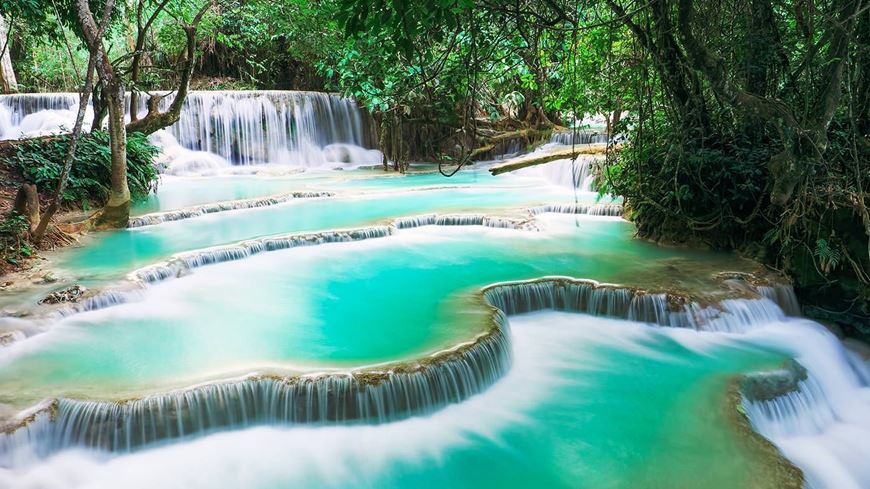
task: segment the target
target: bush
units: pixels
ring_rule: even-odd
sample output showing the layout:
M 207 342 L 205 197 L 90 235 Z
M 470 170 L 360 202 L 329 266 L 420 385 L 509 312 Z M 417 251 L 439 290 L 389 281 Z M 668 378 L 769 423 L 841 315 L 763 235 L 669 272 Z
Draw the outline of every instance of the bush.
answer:
M 11 264 L 16 264 L 19 257 L 23 256 L 28 257 L 32 255 L 32 250 L 30 246 L 23 237 L 29 226 L 27 219 L 23 216 L 16 213 L 9 213 L 0 220 L 0 258 L 5 261 Z
M 769 207 L 767 193 L 770 178 L 767 162 L 777 150 L 761 133 L 752 138 L 742 134 L 719 133 L 705 138 L 687 137 L 677 128 L 665 121 L 656 121 L 660 123 L 645 127 L 642 134 L 634 127 L 622 127 L 632 135 L 617 157 L 611 160 L 600 177 L 599 189 L 623 196 L 641 235 L 655 240 L 704 243 L 715 248 L 739 248 L 747 242 L 759 241 L 770 226 L 766 220 L 758 218 Z
M 108 198 L 111 181 L 111 153 L 108 134 L 104 130 L 82 135 L 77 146 L 74 160 L 65 191 L 62 197 L 64 202 L 80 202 L 86 206 L 88 202 L 105 203 Z M 12 160 L 20 170 L 25 179 L 37 186 L 40 192 L 51 193 L 56 189 L 58 179 L 62 171 L 63 162 L 69 143 L 69 134 L 54 138 L 28 141 L 19 146 Z M 154 160 L 160 150 L 150 143 L 145 135 L 138 133 L 130 133 L 127 139 L 127 155 L 128 183 L 132 199 L 137 200 L 144 199 L 158 185 L 158 173 Z

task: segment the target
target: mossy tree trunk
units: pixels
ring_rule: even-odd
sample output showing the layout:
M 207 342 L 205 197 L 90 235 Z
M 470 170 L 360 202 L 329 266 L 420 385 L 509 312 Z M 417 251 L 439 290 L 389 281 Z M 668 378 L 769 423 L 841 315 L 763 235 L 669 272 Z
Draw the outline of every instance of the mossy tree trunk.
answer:
M 127 182 L 126 129 L 124 121 L 125 110 L 124 99 L 124 85 L 116 76 L 113 82 L 104 86 L 108 112 L 108 130 L 110 138 L 111 156 L 111 185 L 108 200 L 96 223 L 98 227 L 117 228 L 127 227 L 131 202 L 131 196 Z
M 125 90 L 123 81 L 109 60 L 103 41 L 102 33 L 95 21 L 87 0 L 76 0 L 76 11 L 81 29 L 82 36 L 89 49 L 98 53 L 96 68 L 106 105 L 111 154 L 111 181 L 108 202 L 97 218 L 96 225 L 102 228 L 117 228 L 126 227 L 129 218 L 130 200 L 130 193 L 127 180 L 126 127 L 124 122 L 125 110 Z M 108 0 L 106 9 L 111 11 L 113 0 Z

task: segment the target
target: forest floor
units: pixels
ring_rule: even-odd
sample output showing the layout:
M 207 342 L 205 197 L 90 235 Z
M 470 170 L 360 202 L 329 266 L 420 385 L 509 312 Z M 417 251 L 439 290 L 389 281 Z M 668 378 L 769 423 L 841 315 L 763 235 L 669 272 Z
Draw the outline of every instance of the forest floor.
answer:
M 62 210 L 52 219 L 53 225 L 38 247 L 31 245 L 33 253 L 29 256 L 19 254 L 11 255 L 3 242 L 4 249 L 0 250 L 0 277 L 7 278 L 12 273 L 26 270 L 32 268 L 34 260 L 39 258 L 39 251 L 48 251 L 78 243 L 74 233 L 69 233 L 58 229 L 57 224 L 62 226 L 67 223 L 87 217 L 80 208 L 73 206 Z M 0 155 L 0 220 L 5 219 L 11 212 L 18 190 L 22 184 L 26 183 L 18 169 L 11 165 L 8 159 Z M 52 197 L 42 192 L 39 196 L 42 209 L 47 207 Z M 6 285 L 7 280 L 0 279 L 0 288 Z

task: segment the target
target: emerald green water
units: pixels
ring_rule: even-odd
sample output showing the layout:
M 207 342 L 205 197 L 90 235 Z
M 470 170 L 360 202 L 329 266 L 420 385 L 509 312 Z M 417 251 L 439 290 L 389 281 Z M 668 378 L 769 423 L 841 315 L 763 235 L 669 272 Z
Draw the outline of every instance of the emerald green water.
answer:
M 1 487 L 51 487 L 356 488 L 456 488 L 745 487 L 769 482 L 765 461 L 753 457 L 728 421 L 725 391 L 731 376 L 780 364 L 782 356 L 722 336 L 563 313 L 545 312 L 511 318 L 515 363 L 506 377 L 481 394 L 428 416 L 377 426 L 267 427 L 232 431 L 126 454 L 111 455 L 72 451 L 26 468 L 0 471 Z M 561 274 L 621 283 L 666 283 L 672 279 L 661 274 L 678 262 L 683 270 L 698 271 L 735 262 L 731 255 L 665 249 L 633 239 L 634 227 L 625 221 L 544 214 L 538 232 L 469 227 L 429 227 L 407 230 L 386 238 L 291 249 L 197 269 L 190 275 L 149 287 L 140 301 L 62 319 L 41 334 L 4 348 L 0 357 L 0 402 L 20 409 L 52 396 L 112 400 L 255 372 L 306 371 L 360 366 L 413 358 L 469 340 L 484 329 L 485 313 L 473 299 L 479 288 L 494 282 Z M 542 203 L 573 201 L 573 191 L 517 179 L 496 187 L 484 174 L 468 174 L 452 184 L 463 187 L 403 192 L 409 188 L 441 185 L 442 177 L 332 178 L 318 181 L 311 188 L 345 190 L 339 198 L 307 200 L 97 235 L 85 247 L 59 253 L 52 259 L 73 276 L 98 285 L 114 282 L 130 271 L 177 253 L 272 234 L 356 227 L 423 212 L 499 212 Z M 214 194 L 200 181 L 185 196 L 182 185 L 170 191 L 150 208 L 164 210 L 222 196 L 244 198 L 305 187 L 311 183 L 290 178 L 285 181 L 251 180 L 217 184 Z
M 739 441 L 721 417 L 728 375 L 769 366 L 778 357 L 750 349 L 727 346 L 700 338 L 682 338 L 660 329 L 551 311 L 516 317 L 511 321 L 518 355 L 516 372 L 490 396 L 416 424 L 411 422 L 392 432 L 374 434 L 346 433 L 345 438 L 361 438 L 366 450 L 389 453 L 384 469 L 370 472 L 363 467 L 365 455 L 343 456 L 354 450 L 329 446 L 341 469 L 336 476 L 304 468 L 306 459 L 294 467 L 304 475 L 262 467 L 266 475 L 251 480 L 259 487 L 277 488 L 298 482 L 310 487 L 431 488 L 506 488 L 695 487 L 726 488 L 762 485 L 766 473 L 746 457 Z M 411 439 L 409 453 L 383 448 L 387 437 L 402 431 Z M 442 452 L 437 434 L 427 432 L 426 423 L 437 425 L 456 438 Z M 271 434 L 252 432 L 237 439 L 269 439 Z M 305 436 L 289 432 L 273 434 L 276 439 Z
M 147 200 L 135 204 L 132 209 L 132 215 L 138 215 L 160 211 L 174 210 L 214 202 L 248 199 L 310 189 L 314 185 L 328 181 L 334 180 L 334 176 L 322 173 L 312 173 L 280 177 L 269 177 L 250 175 L 241 175 L 210 177 L 192 177 L 162 176 L 156 193 L 150 194 Z
M 676 256 L 673 252 L 631 239 L 632 226 L 624 221 L 584 219 L 554 215 L 546 219 L 547 233 L 467 227 L 431 227 L 402 231 L 398 235 L 362 242 L 333 244 L 268 253 L 247 259 L 197 269 L 193 275 L 150 287 L 144 300 L 70 317 L 34 341 L 43 347 L 13 357 L 0 372 L 0 391 L 27 391 L 31 398 L 59 395 L 92 397 L 103 392 L 121 394 L 247 373 L 259 368 L 304 368 L 357 366 L 417 356 L 469 340 L 486 324 L 470 300 L 476 290 L 490 283 L 558 274 L 614 280 L 655 266 L 657 260 Z
M 267 235 L 346 228 L 369 225 L 394 217 L 433 212 L 452 212 L 525 207 L 549 202 L 565 192 L 551 190 L 546 193 L 536 186 L 509 190 L 499 188 L 450 188 L 414 191 L 403 193 L 370 194 L 352 197 L 313 199 L 298 199 L 282 205 L 222 213 L 152 226 L 96 235 L 83 247 L 63 252 L 55 261 L 60 268 L 67 269 L 84 278 L 116 278 L 134 269 L 166 258 L 173 254 Z
M 763 486 L 771 481 L 762 461 L 751 457 L 724 417 L 724 392 L 730 375 L 772 366 L 782 358 L 708 334 L 645 326 L 634 323 L 563 313 L 548 312 L 512 317 L 515 364 L 507 376 L 484 393 L 429 416 L 376 426 L 345 426 L 310 428 L 264 427 L 223 433 L 184 443 L 176 443 L 133 454 L 103 458 L 84 452 L 67 454 L 26 469 L 5 474 L 11 482 L 53 480 L 61 488 L 82 484 L 88 487 L 187 487 L 276 489 L 290 487 L 331 488 L 588 488 L 726 488 Z M 60 470 L 68 479 L 51 479 Z
M 314 190 L 337 191 L 376 190 L 451 185 L 449 186 L 488 185 L 503 188 L 513 186 L 520 187 L 529 185 L 528 181 L 509 177 L 494 177 L 484 170 L 465 170 L 448 179 L 426 166 L 418 169 L 423 172 L 404 175 L 388 175 L 370 170 L 355 170 L 340 172 L 313 171 L 285 176 L 233 175 L 206 177 L 162 176 L 157 193 L 150 194 L 147 200 L 135 204 L 132 210 L 133 215 L 172 210 L 215 202 L 258 198 L 296 191 L 310 191 Z

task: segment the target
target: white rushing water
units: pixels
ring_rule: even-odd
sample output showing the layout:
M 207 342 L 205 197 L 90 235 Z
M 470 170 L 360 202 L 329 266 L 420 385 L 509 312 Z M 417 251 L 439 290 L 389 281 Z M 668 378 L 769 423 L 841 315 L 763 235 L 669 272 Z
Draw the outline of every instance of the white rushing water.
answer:
M 0 140 L 28 138 L 61 133 L 72 130 L 78 108 L 78 95 L 73 93 L 23 94 L 0 95 Z M 88 125 L 93 117 L 93 112 L 89 106 L 84 120 Z
M 660 361 L 684 361 L 656 350 L 654 338 L 664 336 L 701 355 L 714 355 L 718 348 L 739 343 L 793 352 L 819 382 L 812 399 L 794 403 L 781 399 L 774 402 L 780 407 L 774 415 L 758 403 L 747 403 L 752 422 L 804 470 L 810 488 L 867 488 L 867 395 L 848 356 L 837 340 L 815 323 L 801 319 L 781 317 L 771 322 L 766 315 L 745 333 L 711 333 L 682 328 L 656 328 L 633 322 L 557 312 L 542 312 L 512 317 L 511 324 L 515 362 L 508 374 L 483 393 L 424 417 L 417 417 L 375 426 L 285 427 L 265 426 L 216 434 L 188 442 L 168 444 L 129 454 L 115 454 L 86 450 L 68 450 L 46 459 L 22 459 L 16 469 L 0 469 L 0 487 L 22 487 L 40 489 L 139 487 L 219 488 L 242 487 L 402 487 L 393 477 L 404 470 L 449 469 L 457 454 L 484 443 L 504 447 L 511 431 L 539 429 L 542 421 L 533 414 L 539 406 L 559 401 L 565 389 L 577 388 L 577 381 L 598 370 L 613 367 L 600 352 L 609 348 Z M 804 384 L 801 391 L 788 399 L 795 400 L 810 392 Z M 765 307 L 775 309 L 774 304 L 764 301 Z
M 12 455 L 16 469 L 0 468 L 0 487 L 56 488 L 75 487 L 256 487 L 269 482 L 348 486 L 361 474 L 375 479 L 394 462 L 438 461 L 449 449 L 480 439 L 497 439 L 506 426 L 529 423 L 524 414 L 558 388 L 566 364 L 575 375 L 584 369 L 573 364 L 595 355 L 585 347 L 595 332 L 597 341 L 652 354 L 641 340 L 654 329 L 634 323 L 573 316 L 572 320 L 555 320 L 557 313 L 527 316 L 512 333 L 516 361 L 507 375 L 487 390 L 483 385 L 461 391 L 446 382 L 428 412 L 457 401 L 427 417 L 399 420 L 377 413 L 382 425 L 311 428 L 263 427 L 233 431 L 121 455 L 69 447 L 81 445 L 74 430 L 66 424 L 37 464 L 29 453 Z M 870 366 L 820 324 L 792 316 L 800 311 L 790 290 L 774 288 L 758 289 L 766 299 L 724 301 L 721 310 L 691 305 L 678 314 L 668 310 L 665 296 L 645 296 L 633 310 L 628 290 L 590 290 L 582 301 L 585 310 L 637 319 L 681 328 L 654 330 L 696 350 L 716 344 L 749 344 L 788 354 L 808 371 L 795 390 L 772 399 L 747 399 L 744 407 L 754 427 L 803 470 L 810 488 L 870 488 Z M 268 163 L 314 168 L 350 168 L 381 163 L 381 153 L 367 148 L 369 138 L 366 117 L 353 101 L 329 94 L 301 92 L 192 92 L 177 124 L 150 137 L 162 150 L 161 161 L 169 173 L 201 175 L 244 171 Z M 139 401 L 120 407 L 97 403 L 63 404 L 60 414 L 99 426 L 95 446 L 126 449 L 195 432 L 179 414 L 182 400 L 199 409 L 195 417 L 205 419 L 211 404 L 193 396 L 180 395 L 151 406 Z M 245 258 L 266 251 L 331 242 L 359 241 L 391 235 L 395 228 L 383 226 L 352 230 L 250 239 L 243 243 L 200 250 L 137 271 L 137 277 L 148 283 L 181 276 L 200 266 Z M 72 126 L 78 97 L 74 94 L 0 95 L 0 139 L 26 138 L 62 132 Z M 576 161 L 562 160 L 517 172 L 582 192 L 593 192 L 594 167 L 601 157 L 580 157 Z M 481 225 L 499 228 L 528 229 L 527 221 L 474 214 L 428 214 L 395 220 L 393 227 L 402 229 L 428 225 Z M 232 387 L 244 423 L 219 415 L 201 429 L 248 426 L 248 408 L 265 403 L 278 410 L 288 406 L 273 401 L 298 391 L 265 381 L 255 396 Z M 567 308 L 549 285 L 529 284 L 511 299 L 489 297 L 507 312 L 521 312 L 545 307 Z M 148 419 L 165 415 L 161 434 L 140 436 L 128 428 L 104 443 L 103 433 L 125 416 L 134 418 L 133 428 L 155 425 Z M 533 213 L 552 212 L 621 216 L 622 206 L 556 205 L 534 208 Z M 139 290 L 101 295 L 76 307 L 92 309 L 123 302 Z M 193 215 L 191 209 L 141 218 L 142 225 L 155 225 Z M 408 375 L 413 391 L 421 398 L 429 394 L 421 378 Z M 349 382 L 331 384 L 321 394 L 324 399 L 341 388 L 350 391 Z M 625 327 L 602 340 L 601 324 Z M 252 208 L 273 200 L 260 199 L 234 204 L 239 208 Z M 553 144 L 570 144 L 573 134 L 554 135 Z M 297 419 L 266 412 L 267 423 Z M 202 214 L 217 212 L 225 207 L 206 205 L 194 210 Z M 567 326 L 571 321 L 584 323 L 583 333 Z M 21 436 L 45 437 L 39 424 L 35 431 Z M 369 400 L 360 401 L 358 412 L 369 409 Z M 389 392 L 398 399 L 405 391 Z M 465 385 L 477 379 L 468 374 Z M 486 383 L 496 381 L 491 371 Z
M 564 131 L 557 131 L 553 133 L 550 139 L 550 143 L 562 145 L 584 144 L 607 143 L 607 136 L 603 130 L 582 129 L 575 131 L 570 130 Z
M 269 163 L 277 163 L 316 168 L 350 168 L 381 163 L 381 152 L 367 148 L 369 138 L 367 117 L 353 100 L 326 93 L 282 91 L 223 91 L 201 92 L 194 91 L 188 95 L 179 122 L 167 129 L 152 135 L 151 140 L 163 149 L 162 161 L 170 173 L 183 174 L 213 173 L 230 169 L 235 165 L 247 166 Z M 28 138 L 68 131 L 73 125 L 78 103 L 78 94 L 59 93 L 55 94 L 24 94 L 0 96 L 0 139 Z M 161 101 L 161 108 L 166 109 L 173 99 L 169 95 Z M 141 98 L 139 113 L 144 114 L 146 98 Z M 90 107 L 85 119 L 86 128 L 93 116 Z
M 870 360 L 846 349 L 841 341 L 821 324 L 803 318 L 785 315 L 783 309 L 795 315 L 799 310 L 791 287 L 760 287 L 759 291 L 766 299 L 753 301 L 728 300 L 721 303 L 725 313 L 689 305 L 681 322 L 688 326 L 730 336 L 738 340 L 764 346 L 791 356 L 807 371 L 807 378 L 797 383 L 797 389 L 771 399 L 746 399 L 744 404 L 753 427 L 777 446 L 789 460 L 803 470 L 808 487 L 816 489 L 827 488 L 857 489 L 870 487 L 870 395 Z
M 579 155 L 576 160 L 566 159 L 555 160 L 546 164 L 533 166 L 516 171 L 516 175 L 541 178 L 546 181 L 564 187 L 575 188 L 580 192 L 594 192 L 595 167 L 603 163 L 604 157 L 600 155 Z M 536 152 L 544 153 L 565 147 L 558 143 L 549 143 L 538 148 Z
M 847 350 L 835 336 L 818 323 L 802 319 L 793 318 L 768 323 L 745 334 L 754 342 L 789 352 L 808 372 L 808 378 L 800 383 L 798 391 L 767 401 L 746 401 L 747 411 L 754 427 L 763 435 L 775 443 L 789 459 L 803 470 L 809 487 L 819 488 L 857 489 L 870 487 L 870 372 L 866 360 Z
M 543 421 L 535 418 L 533 411 L 543 404 L 557 402 L 561 392 L 576 385 L 589 373 L 613 366 L 601 351 L 610 348 L 629 351 L 638 356 L 680 362 L 657 351 L 649 342 L 662 335 L 673 339 L 691 351 L 708 352 L 723 342 L 719 337 L 683 329 L 650 327 L 640 323 L 566 313 L 548 312 L 522 315 L 510 319 L 515 361 L 509 372 L 485 392 L 424 417 L 417 417 L 380 425 L 309 427 L 260 427 L 221 433 L 183 443 L 174 443 L 126 455 L 84 450 L 67 450 L 48 459 L 22 459 L 17 469 L 0 469 L 0 487 L 37 489 L 112 488 L 118 487 L 152 489 L 156 487 L 190 488 L 355 487 L 403 487 L 402 481 L 391 480 L 398 466 L 419 470 L 449 466 L 451 453 L 485 443 L 502 446 L 510 430 L 536 430 Z

